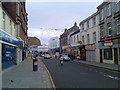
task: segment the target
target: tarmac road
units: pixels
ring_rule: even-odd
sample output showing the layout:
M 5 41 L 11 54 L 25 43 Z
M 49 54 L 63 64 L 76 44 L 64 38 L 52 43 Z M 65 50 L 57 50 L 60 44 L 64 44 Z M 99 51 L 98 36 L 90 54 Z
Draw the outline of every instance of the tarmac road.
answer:
M 56 87 L 57 88 L 118 88 L 118 84 L 120 83 L 120 78 L 117 76 L 120 76 L 120 74 L 110 71 L 104 70 L 99 69 L 94 67 L 90 67 L 86 65 L 77 63 L 73 62 L 75 61 L 68 62 L 64 62 L 62 67 L 61 64 L 60 66 L 59 60 L 54 58 L 48 59 L 43 59 L 42 57 L 41 61 L 42 60 L 48 69 L 51 75 L 53 80 Z

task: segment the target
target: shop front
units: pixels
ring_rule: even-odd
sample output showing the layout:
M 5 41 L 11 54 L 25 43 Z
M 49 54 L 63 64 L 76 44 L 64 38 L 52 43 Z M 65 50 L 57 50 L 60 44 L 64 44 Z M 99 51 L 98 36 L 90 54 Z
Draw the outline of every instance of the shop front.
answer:
M 113 40 L 106 40 L 102 42 L 99 42 L 100 54 L 100 56 L 103 58 L 100 58 L 103 63 L 105 63 L 118 64 L 116 65 L 120 64 L 120 39 L 117 39 Z
M 0 54 L 1 58 L 0 57 L 1 61 L 0 59 L 1 62 L 0 63 L 2 64 L 2 68 L 1 66 L 2 70 L 3 70 L 17 64 L 17 56 L 18 56 L 17 52 L 17 48 L 19 48 L 18 45 L 21 46 L 19 45 L 23 45 L 23 42 L 18 40 L 5 32 L 4 31 L 0 29 L 0 43 L 1 49 L 0 50 L 1 54 L 0 52 L 1 56 Z
M 92 61 L 90 62 L 95 61 L 96 61 L 96 58 L 97 54 L 96 56 L 95 44 L 91 44 L 93 45 L 87 45 L 85 46 L 86 52 L 86 61 Z

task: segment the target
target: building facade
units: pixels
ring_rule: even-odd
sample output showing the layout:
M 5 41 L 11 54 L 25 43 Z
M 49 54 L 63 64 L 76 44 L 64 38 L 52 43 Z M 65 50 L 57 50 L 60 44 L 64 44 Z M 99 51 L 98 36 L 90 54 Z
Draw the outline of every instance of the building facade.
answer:
M 118 0 L 118 2 L 104 2 L 96 8 L 98 8 L 98 11 L 100 15 L 99 18 L 100 16 L 99 26 L 100 24 L 100 40 L 99 44 L 100 52 L 100 57 L 101 55 L 100 61 L 104 63 L 116 64 L 120 64 L 120 1 Z
M 19 47 L 18 50 L 19 54 L 23 54 L 22 55 L 18 57 L 21 59 L 21 56 L 23 61 L 26 56 L 27 44 L 27 39 L 28 35 L 27 37 L 28 23 L 27 25 L 28 20 L 26 10 L 25 4 L 25 0 L 24 0 L 21 2 L 18 0 L 15 2 L 3 2 L 3 6 L 5 9 L 17 24 L 16 29 L 17 29 L 16 33 L 17 31 L 17 38 L 22 41 L 23 41 L 24 44 L 23 45 L 20 49 Z
M 63 34 L 61 35 L 60 36 L 60 52 L 62 53 L 66 51 L 66 49 L 70 47 L 70 37 L 69 39 L 70 35 L 69 37 L 70 33 L 71 33 L 75 31 L 79 30 L 79 26 L 78 28 L 76 21 L 74 24 L 75 25 L 68 29 L 65 29 Z
M 40 45 L 42 46 L 38 46 L 38 51 L 41 55 L 42 54 L 48 53 L 48 45 Z
M 0 63 L 2 67 L 0 67 L 0 69 L 4 70 L 5 69 L 17 64 L 22 61 L 21 60 L 19 57 L 20 54 L 18 52 L 19 46 L 22 46 L 23 45 L 23 41 L 21 41 L 18 39 L 17 38 L 17 24 L 15 20 L 11 16 L 4 6 L 4 5 L 1 1 L 0 4 Z
M 69 36 L 69 42 L 70 46 L 68 50 L 67 51 L 69 52 L 69 56 L 73 56 L 73 58 L 77 58 L 78 55 L 80 58 L 80 46 L 79 48 L 80 44 L 79 41 L 80 43 L 80 30 L 78 30 L 76 31 L 71 32 L 68 36 Z
M 56 53 L 57 52 L 59 52 L 60 42 L 59 41 L 59 37 L 55 36 L 57 37 L 53 37 L 49 39 L 48 47 L 49 49 L 50 54 L 54 56 Z
M 28 37 L 28 46 L 35 45 L 40 46 L 41 44 L 40 38 L 39 40 L 37 37 Z
M 85 54 L 86 61 L 89 61 L 100 62 L 99 59 L 100 55 L 99 57 L 99 51 L 98 42 L 100 37 L 99 32 L 100 34 L 99 29 L 99 16 L 98 12 L 97 12 L 93 14 L 87 18 L 85 20 L 81 21 L 79 25 L 80 25 L 80 41 L 83 43 L 80 45 L 85 45 L 85 50 L 86 56 Z M 82 51 L 81 52 L 82 54 Z

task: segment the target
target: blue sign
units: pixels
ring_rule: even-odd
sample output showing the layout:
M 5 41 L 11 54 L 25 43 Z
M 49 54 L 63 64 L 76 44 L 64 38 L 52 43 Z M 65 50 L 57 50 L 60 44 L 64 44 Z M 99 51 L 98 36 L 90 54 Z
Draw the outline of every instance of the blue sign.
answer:
M 10 43 L 16 45 L 23 45 L 23 41 L 19 41 L 19 40 L 11 36 L 2 30 L 0 28 L 0 40 Z

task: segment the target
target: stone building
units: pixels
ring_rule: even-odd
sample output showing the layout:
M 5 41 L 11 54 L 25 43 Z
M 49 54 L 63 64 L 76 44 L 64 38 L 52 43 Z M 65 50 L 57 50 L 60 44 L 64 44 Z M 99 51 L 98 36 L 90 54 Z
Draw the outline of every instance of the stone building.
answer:
M 41 44 L 40 40 L 36 37 L 28 37 L 28 46 L 30 46 L 35 45 L 40 46 Z
M 100 43 L 99 41 L 100 54 L 101 58 L 100 56 L 100 62 L 114 64 L 120 64 L 120 2 L 119 0 L 116 2 L 104 2 L 96 8 L 98 8 L 98 11 L 100 15 L 100 19 L 99 23 L 101 24 L 99 24 L 100 28 Z
M 60 51 L 63 52 L 67 47 L 68 49 L 70 45 L 69 41 L 69 37 L 68 37 L 71 32 L 79 30 L 79 26 L 78 28 L 76 21 L 74 24 L 75 25 L 68 29 L 65 29 L 63 34 L 61 35 L 60 36 Z

